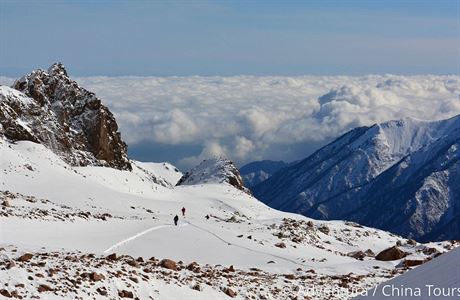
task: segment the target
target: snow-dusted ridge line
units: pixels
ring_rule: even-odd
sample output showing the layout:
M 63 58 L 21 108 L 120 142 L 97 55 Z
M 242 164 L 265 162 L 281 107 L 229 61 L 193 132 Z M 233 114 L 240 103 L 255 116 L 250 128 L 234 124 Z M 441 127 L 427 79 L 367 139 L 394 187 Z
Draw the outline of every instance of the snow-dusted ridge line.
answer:
M 319 219 L 338 219 L 351 220 L 366 225 L 388 230 L 407 237 L 426 241 L 450 239 L 459 239 L 460 213 L 460 146 L 460 115 L 445 120 L 431 121 L 421 121 L 410 118 L 385 122 L 368 127 L 360 127 L 353 129 L 298 163 L 280 170 L 267 180 L 254 187 L 253 191 L 258 198 L 274 208 L 295 212 Z

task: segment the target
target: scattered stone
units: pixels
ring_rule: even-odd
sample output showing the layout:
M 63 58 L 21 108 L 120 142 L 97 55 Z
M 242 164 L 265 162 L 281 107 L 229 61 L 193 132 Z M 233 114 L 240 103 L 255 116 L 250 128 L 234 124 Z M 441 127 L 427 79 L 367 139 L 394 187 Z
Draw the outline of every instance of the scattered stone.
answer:
M 4 200 L 2 203 L 3 206 L 6 207 L 11 207 L 11 205 L 8 200 Z
M 330 230 L 328 226 L 326 224 L 322 224 L 318 229 L 318 230 L 327 235 L 328 233 L 329 235 Z
M 295 280 L 296 278 L 297 277 L 293 274 L 285 274 L 284 277 L 289 280 Z
M 199 268 L 199 264 L 197 262 L 193 262 L 189 264 L 188 264 L 186 268 L 187 270 L 192 271 L 193 271 L 197 268 Z
M 0 295 L 1 295 L 7 298 L 12 298 L 12 296 L 10 292 L 8 290 L 4 289 L 0 289 Z
M 281 242 L 280 243 L 276 243 L 275 246 L 275 247 L 282 248 L 286 248 L 286 247 L 285 243 Z
M 120 291 L 119 290 L 118 294 L 120 298 L 134 298 L 134 296 L 132 292 L 124 290 Z
M 134 260 L 131 260 L 127 262 L 127 264 L 133 267 L 138 268 L 139 268 L 139 264 L 138 262 Z
M 364 253 L 367 255 L 365 256 L 371 257 L 375 257 L 375 254 L 371 249 L 367 249 Z
M 407 244 L 410 245 L 414 246 L 418 243 L 413 239 L 409 239 L 408 241 L 407 239 Z
M 113 253 L 109 255 L 106 257 L 107 260 L 116 261 L 118 258 L 116 254 L 117 253 Z
M 223 289 L 223 292 L 228 296 L 232 298 L 236 297 L 237 295 L 237 293 L 231 289 L 227 287 Z
M 426 255 L 430 255 L 439 253 L 439 251 L 435 248 L 431 247 L 427 247 L 423 249 L 423 253 Z
M 107 291 L 105 287 L 100 287 L 95 290 L 99 293 L 99 294 L 103 296 L 107 295 Z
M 53 289 L 49 286 L 45 284 L 40 284 L 38 287 L 37 291 L 41 293 L 44 292 L 53 291 Z
M 16 264 L 15 265 L 14 261 L 11 261 L 7 263 L 6 268 L 6 269 L 10 269 L 14 267 Z

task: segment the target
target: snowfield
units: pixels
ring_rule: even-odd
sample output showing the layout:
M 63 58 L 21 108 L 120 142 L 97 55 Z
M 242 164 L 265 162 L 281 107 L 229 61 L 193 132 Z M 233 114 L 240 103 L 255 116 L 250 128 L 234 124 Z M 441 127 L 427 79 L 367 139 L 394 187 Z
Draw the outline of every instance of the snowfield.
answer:
M 330 299 L 346 299 L 354 296 L 353 291 L 368 289 L 409 269 L 404 266 L 404 260 L 426 260 L 455 247 L 454 243 L 446 242 L 419 244 L 386 232 L 343 221 L 317 221 L 299 215 L 281 212 L 268 207 L 250 195 L 218 179 L 186 185 L 175 186 L 183 174 L 168 163 L 146 163 L 131 161 L 133 171 L 118 170 L 106 167 L 71 167 L 43 145 L 25 141 L 13 143 L 0 139 L 0 295 L 5 296 L 48 299 L 127 298 L 150 299 L 281 299 L 304 295 L 314 286 L 341 289 L 344 293 L 332 295 Z M 380 262 L 373 255 L 396 244 L 409 255 L 403 259 Z M 174 226 L 173 217 L 177 214 L 180 218 L 178 226 Z M 179 213 L 182 207 L 186 208 L 185 218 Z M 323 299 L 323 296 L 314 294 L 312 299 Z

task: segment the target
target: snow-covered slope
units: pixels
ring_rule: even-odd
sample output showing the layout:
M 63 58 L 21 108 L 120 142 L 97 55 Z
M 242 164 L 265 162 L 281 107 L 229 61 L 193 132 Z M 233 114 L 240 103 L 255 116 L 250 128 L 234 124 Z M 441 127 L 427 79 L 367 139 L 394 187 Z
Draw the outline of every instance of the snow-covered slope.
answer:
M 11 143 L 0 138 L 0 241 L 0 294 L 17 294 L 26 298 L 39 297 L 47 299 L 101 298 L 133 295 L 142 299 L 227 299 L 229 295 L 239 299 L 249 297 L 273 299 L 285 299 L 320 283 L 325 287 L 341 286 L 345 289 L 352 288 L 367 289 L 407 269 L 399 267 L 404 260 L 378 261 L 372 255 L 398 243 L 411 259 L 423 260 L 455 246 L 449 243 L 417 244 L 386 232 L 341 221 L 315 221 L 302 216 L 277 211 L 266 206 L 250 195 L 225 182 L 213 181 L 171 187 L 178 176 L 172 165 L 157 165 L 132 162 L 133 170 L 129 171 L 103 167 L 72 167 L 43 145 L 27 141 Z M 177 228 L 171 220 L 186 206 L 186 217 L 181 216 Z M 159 184 L 162 179 L 172 185 Z M 332 298 L 347 298 L 341 294 Z M 312 299 L 323 299 L 317 295 Z M 108 257 L 112 252 L 118 255 Z M 174 261 L 161 261 L 166 258 Z
M 368 291 L 366 294 L 355 299 L 366 299 L 381 300 L 393 298 L 430 300 L 433 299 L 460 299 L 460 249 L 455 249 L 419 267 L 382 284 Z
M 282 170 L 252 189 L 257 197 L 272 207 L 323 219 L 347 219 L 422 240 L 440 240 L 450 238 L 460 238 L 460 151 L 460 115 L 447 120 L 429 122 L 408 118 L 354 129 L 300 162 Z

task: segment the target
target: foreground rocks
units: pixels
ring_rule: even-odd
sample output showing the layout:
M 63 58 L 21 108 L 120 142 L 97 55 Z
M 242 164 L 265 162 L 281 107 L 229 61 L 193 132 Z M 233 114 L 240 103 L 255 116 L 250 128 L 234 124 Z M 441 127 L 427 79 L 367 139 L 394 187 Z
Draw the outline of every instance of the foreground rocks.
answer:
M 45 299 L 51 294 L 56 298 L 87 299 L 97 298 L 118 299 L 142 299 L 141 295 L 155 292 L 153 299 L 162 294 L 158 287 L 159 282 L 173 289 L 188 289 L 198 300 L 202 291 L 212 289 L 222 294 L 222 298 L 267 299 L 294 299 L 300 290 L 316 285 L 333 286 L 342 286 L 346 289 L 368 289 L 377 283 L 405 271 L 401 268 L 396 272 L 390 270 L 371 273 L 367 276 L 350 274 L 332 276 L 317 274 L 314 270 L 298 267 L 294 273 L 284 274 L 271 273 L 258 269 L 242 270 L 231 266 L 220 266 L 202 265 L 196 262 L 186 263 L 169 259 L 158 259 L 154 257 L 147 259 L 115 254 L 104 256 L 78 252 L 34 252 L 22 253 L 12 246 L 0 249 L 0 283 L 2 296 L 23 299 Z M 15 284 L 11 285 L 7 280 L 12 275 L 15 279 Z

